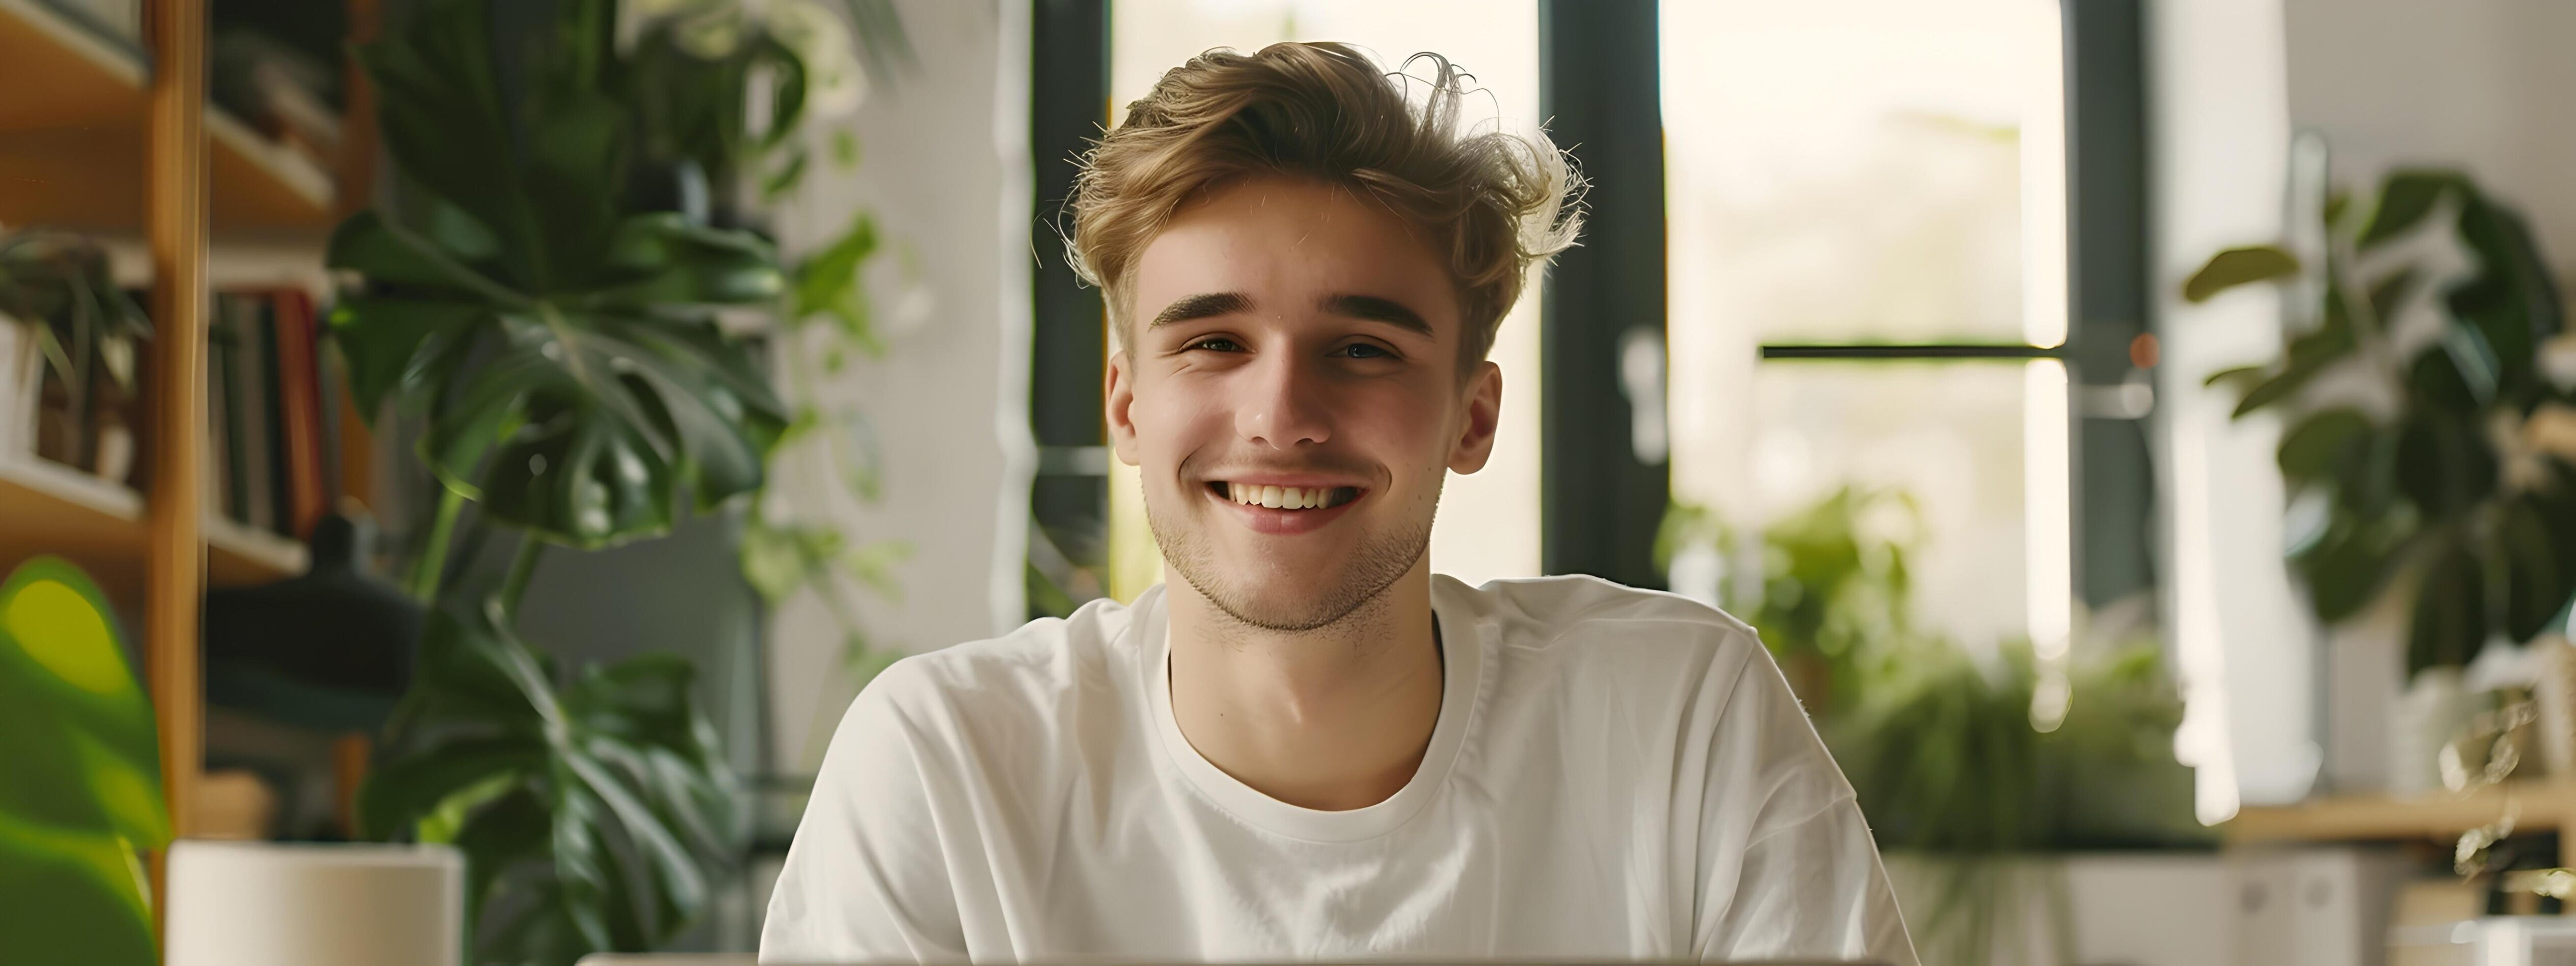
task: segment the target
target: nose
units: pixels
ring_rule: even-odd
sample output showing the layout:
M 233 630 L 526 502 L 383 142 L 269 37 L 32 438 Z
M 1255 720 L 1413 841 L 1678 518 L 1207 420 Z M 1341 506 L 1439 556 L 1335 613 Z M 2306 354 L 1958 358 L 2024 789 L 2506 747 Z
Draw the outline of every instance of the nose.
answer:
M 1302 444 L 1320 444 L 1330 437 L 1329 419 L 1320 375 L 1294 352 L 1273 352 L 1242 371 L 1244 393 L 1235 412 L 1238 434 L 1247 441 L 1281 450 L 1293 450 Z

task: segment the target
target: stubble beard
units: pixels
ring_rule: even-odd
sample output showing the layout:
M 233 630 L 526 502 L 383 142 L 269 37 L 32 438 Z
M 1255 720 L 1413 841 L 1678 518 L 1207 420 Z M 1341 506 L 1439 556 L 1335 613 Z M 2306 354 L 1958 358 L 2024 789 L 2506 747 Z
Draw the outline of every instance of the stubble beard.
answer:
M 1144 500 L 1149 526 L 1165 562 L 1174 572 L 1228 617 L 1250 628 L 1279 633 L 1304 633 L 1328 629 L 1375 603 L 1426 555 L 1443 476 L 1434 481 L 1425 499 L 1431 506 L 1389 530 L 1364 536 L 1357 550 L 1338 571 L 1338 577 L 1314 594 L 1275 600 L 1258 592 L 1258 579 L 1227 573 L 1205 534 L 1175 519 L 1180 515 L 1161 511 L 1149 487 Z

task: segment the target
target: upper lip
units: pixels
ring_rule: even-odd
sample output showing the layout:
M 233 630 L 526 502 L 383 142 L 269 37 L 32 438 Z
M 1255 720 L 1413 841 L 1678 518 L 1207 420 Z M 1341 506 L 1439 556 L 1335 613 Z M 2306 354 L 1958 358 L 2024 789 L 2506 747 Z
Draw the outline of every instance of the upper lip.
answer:
M 1240 475 L 1212 474 L 1205 478 L 1207 482 L 1216 483 L 1321 489 L 1348 487 L 1358 489 L 1366 489 L 1365 482 L 1351 478 L 1312 474 L 1247 473 Z

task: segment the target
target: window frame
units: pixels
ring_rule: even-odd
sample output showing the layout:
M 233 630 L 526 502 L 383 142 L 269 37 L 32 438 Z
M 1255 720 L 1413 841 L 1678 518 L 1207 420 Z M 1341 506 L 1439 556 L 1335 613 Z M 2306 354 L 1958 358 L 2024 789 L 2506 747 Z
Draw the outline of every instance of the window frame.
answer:
M 1666 463 L 1641 459 L 1628 435 L 1600 428 L 1638 425 L 1621 380 L 1619 345 L 1631 330 L 1667 332 L 1665 184 L 1657 37 L 1658 0 L 1544 0 L 1542 34 L 1543 113 L 1556 137 L 1595 176 L 1585 245 L 1561 256 L 1551 277 L 1544 311 L 1543 556 L 1548 573 L 1589 573 L 1637 586 L 1664 587 L 1651 547 L 1670 493 Z M 2154 485 L 2149 445 L 2157 416 L 2121 405 L 2129 387 L 2147 384 L 2155 330 L 2147 284 L 2146 109 L 2141 0 L 2061 2 L 2067 116 L 2069 324 L 2066 342 L 2053 347 L 1966 341 L 1912 344 L 1762 344 L 1759 365 L 1811 361 L 1947 361 L 2060 359 L 2069 369 L 2073 595 L 2094 609 L 2156 590 Z

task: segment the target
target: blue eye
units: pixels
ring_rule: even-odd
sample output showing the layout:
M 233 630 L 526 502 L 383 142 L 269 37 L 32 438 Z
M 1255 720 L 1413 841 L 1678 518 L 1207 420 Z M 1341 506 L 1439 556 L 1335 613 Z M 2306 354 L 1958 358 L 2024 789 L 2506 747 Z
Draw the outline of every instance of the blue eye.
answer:
M 1365 343 L 1355 343 L 1344 347 L 1340 351 L 1347 354 L 1349 358 L 1369 359 L 1391 357 L 1392 353 L 1377 345 Z

